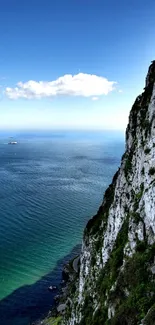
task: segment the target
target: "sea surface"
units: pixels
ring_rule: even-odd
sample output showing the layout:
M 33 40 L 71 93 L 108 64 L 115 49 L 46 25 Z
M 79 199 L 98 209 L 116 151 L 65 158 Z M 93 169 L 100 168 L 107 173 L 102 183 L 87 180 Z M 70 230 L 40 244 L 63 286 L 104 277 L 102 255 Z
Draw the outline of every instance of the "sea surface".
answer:
M 61 277 L 62 265 L 72 256 L 78 254 L 84 227 L 91 216 L 96 213 L 102 200 L 104 192 L 111 180 L 120 163 L 121 156 L 124 150 L 124 134 L 119 132 L 59 132 L 49 133 L 19 133 L 13 134 L 13 140 L 18 141 L 18 145 L 8 145 L 13 132 L 0 134 L 0 325 L 28 325 L 47 311 L 53 302 L 53 294 L 48 291 L 48 286 L 52 284 L 59 284 Z

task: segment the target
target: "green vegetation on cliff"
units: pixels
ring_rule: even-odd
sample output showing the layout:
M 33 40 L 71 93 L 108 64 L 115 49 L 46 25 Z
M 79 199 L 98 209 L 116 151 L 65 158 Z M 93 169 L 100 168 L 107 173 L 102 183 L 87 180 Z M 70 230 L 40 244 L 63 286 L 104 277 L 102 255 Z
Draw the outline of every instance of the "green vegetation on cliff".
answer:
M 154 99 L 155 71 L 155 61 L 153 61 L 150 67 L 146 80 L 146 85 L 142 94 L 138 96 L 131 110 L 128 127 L 126 133 L 126 151 L 122 158 L 121 167 L 115 175 L 111 184 L 106 191 L 104 195 L 104 200 L 97 213 L 88 223 L 84 231 L 83 246 L 81 254 L 81 260 L 79 276 L 70 287 L 70 301 L 67 305 L 66 313 L 62 322 L 63 325 L 155 325 L 155 194 L 154 190 L 155 178 L 155 167 L 154 163 L 155 151 L 154 137 L 155 135 L 155 103 Z

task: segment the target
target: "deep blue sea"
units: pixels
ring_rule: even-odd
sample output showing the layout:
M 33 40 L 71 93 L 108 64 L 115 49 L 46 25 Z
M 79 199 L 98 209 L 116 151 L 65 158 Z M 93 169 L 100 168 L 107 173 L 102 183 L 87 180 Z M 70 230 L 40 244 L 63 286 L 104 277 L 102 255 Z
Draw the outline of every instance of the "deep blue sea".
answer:
M 28 325 L 47 311 L 53 302 L 53 294 L 48 291 L 48 286 L 52 284 L 59 284 L 61 277 L 62 266 L 70 257 L 78 253 L 84 227 L 91 216 L 96 213 L 103 198 L 103 194 L 119 165 L 121 156 L 124 150 L 124 134 L 119 132 L 59 132 L 49 133 L 33 133 L 0 134 L 0 300 L 0 325 Z M 18 145 L 7 145 L 12 135 L 14 140 L 18 141 Z

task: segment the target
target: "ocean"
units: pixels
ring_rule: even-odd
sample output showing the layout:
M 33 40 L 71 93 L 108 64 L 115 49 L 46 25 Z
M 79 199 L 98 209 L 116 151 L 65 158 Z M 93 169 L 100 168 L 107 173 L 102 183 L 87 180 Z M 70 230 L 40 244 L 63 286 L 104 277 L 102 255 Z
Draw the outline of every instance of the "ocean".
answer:
M 47 290 L 50 284 L 58 285 L 60 281 L 62 268 L 65 262 L 79 252 L 84 227 L 91 216 L 95 214 L 101 204 L 104 192 L 111 180 L 120 163 L 121 156 L 124 150 L 124 133 L 111 131 L 95 132 L 76 132 L 59 131 L 55 132 L 46 132 L 16 133 L 12 138 L 17 141 L 17 145 L 8 145 L 9 137 L 13 134 L 0 134 L 0 325 L 28 325 L 48 311 L 53 302 L 53 294 Z

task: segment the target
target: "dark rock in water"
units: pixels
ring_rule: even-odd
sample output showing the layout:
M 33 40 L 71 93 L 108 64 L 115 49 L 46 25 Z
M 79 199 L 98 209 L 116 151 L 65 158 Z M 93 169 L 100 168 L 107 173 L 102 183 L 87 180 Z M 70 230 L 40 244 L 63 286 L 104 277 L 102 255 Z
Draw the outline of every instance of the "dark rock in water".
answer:
M 66 267 L 65 265 L 62 272 L 62 278 L 63 280 L 61 281 L 68 282 L 69 280 L 69 271 Z
M 55 301 L 58 301 L 60 299 L 60 295 L 56 295 L 54 298 Z

